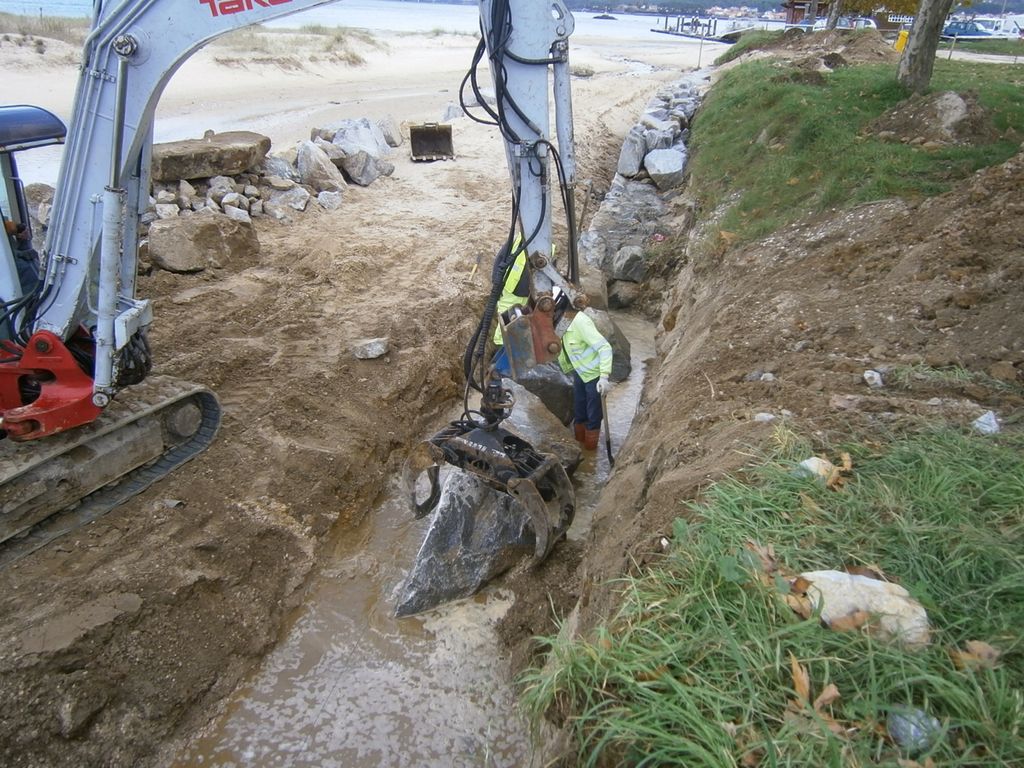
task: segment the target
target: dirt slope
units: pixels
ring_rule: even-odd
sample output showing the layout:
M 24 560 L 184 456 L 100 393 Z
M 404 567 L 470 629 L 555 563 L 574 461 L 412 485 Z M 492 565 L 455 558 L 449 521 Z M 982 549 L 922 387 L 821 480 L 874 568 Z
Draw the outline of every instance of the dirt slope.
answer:
M 721 474 L 742 466 L 757 447 L 771 440 L 775 426 L 752 419 L 756 413 L 770 413 L 803 434 L 833 441 L 907 420 L 940 419 L 966 427 L 986 410 L 992 409 L 1012 429 L 1024 412 L 1024 284 L 1024 233 L 1018 224 L 1024 208 L 1024 151 L 1002 165 L 983 170 L 950 193 L 916 204 L 888 200 L 793 226 L 760 241 L 690 262 L 679 272 L 662 316 L 657 365 L 647 382 L 638 418 L 602 499 L 580 577 L 584 627 L 613 609 L 614 600 L 604 582 L 654 555 L 686 500 L 699 498 L 702 487 Z M 931 375 L 897 385 L 892 368 L 961 366 L 980 376 L 973 382 L 945 381 Z M 866 369 L 882 370 L 888 381 L 882 389 L 870 389 L 862 376 Z

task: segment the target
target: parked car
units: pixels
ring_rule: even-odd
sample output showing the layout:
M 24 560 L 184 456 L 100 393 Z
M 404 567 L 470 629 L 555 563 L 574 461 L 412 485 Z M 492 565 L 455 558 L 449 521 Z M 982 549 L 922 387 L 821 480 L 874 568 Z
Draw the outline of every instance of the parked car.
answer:
M 959 21 L 950 23 L 944 28 L 941 34 L 941 39 L 978 40 L 989 40 L 993 39 L 993 34 L 975 21 Z
M 850 30 L 859 29 L 877 29 L 877 25 L 873 19 L 869 18 L 862 18 L 840 17 L 837 22 L 836 29 Z M 818 18 L 813 25 L 813 31 L 820 31 L 826 29 L 827 23 L 827 18 Z
M 877 29 L 877 25 L 873 19 L 869 18 L 862 18 L 840 17 L 837 23 L 836 29 L 844 30 L 867 29 Z M 827 24 L 827 18 L 823 17 L 817 19 L 813 22 L 805 21 L 794 24 L 787 24 L 785 29 L 799 29 L 806 32 L 826 30 Z

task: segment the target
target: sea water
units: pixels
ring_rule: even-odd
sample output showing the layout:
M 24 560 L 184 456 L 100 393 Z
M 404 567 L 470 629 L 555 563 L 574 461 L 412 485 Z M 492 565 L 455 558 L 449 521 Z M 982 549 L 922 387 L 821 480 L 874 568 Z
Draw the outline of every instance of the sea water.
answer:
M 480 28 L 477 4 L 453 4 L 422 2 L 403 2 L 399 0 L 341 0 L 336 2 L 302 11 L 268 23 L 272 27 L 299 27 L 307 24 L 405 32 L 426 32 L 437 31 L 473 34 Z M 595 19 L 592 12 L 579 11 L 574 14 L 577 34 L 614 39 L 647 39 L 663 37 L 650 31 L 663 25 L 662 17 L 651 15 L 615 14 L 615 21 Z M 90 17 L 93 11 L 94 0 L 0 0 L 0 12 L 31 15 Z M 104 0 L 108 5 L 118 0 Z

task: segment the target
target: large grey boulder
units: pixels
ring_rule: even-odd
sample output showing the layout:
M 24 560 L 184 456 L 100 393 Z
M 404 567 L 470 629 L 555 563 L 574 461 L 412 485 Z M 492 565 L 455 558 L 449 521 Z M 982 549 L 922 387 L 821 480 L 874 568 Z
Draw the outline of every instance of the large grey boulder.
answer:
M 673 188 L 682 183 L 684 175 L 685 154 L 677 149 L 658 149 L 648 153 L 644 159 L 644 165 L 649 175 L 661 191 Z
M 330 211 L 338 210 L 343 205 L 343 197 L 341 192 L 324 191 L 317 194 L 317 203 L 324 209 Z
M 349 180 L 361 186 L 367 186 L 383 175 L 390 175 L 394 169 L 393 164 L 379 158 L 375 157 L 364 151 L 359 151 L 355 153 L 346 155 L 341 162 L 341 167 Z
M 472 595 L 491 579 L 534 554 L 535 536 L 529 517 L 508 495 L 492 489 L 475 476 L 460 470 L 451 470 L 442 477 L 441 496 L 429 522 L 427 534 L 411 569 L 400 589 L 395 612 L 397 616 L 408 616 L 448 601 Z M 583 454 L 566 429 L 538 401 L 522 388 L 511 384 L 518 404 L 512 415 L 502 426 L 531 444 L 539 452 L 555 454 L 569 473 L 580 463 Z M 571 521 L 565 518 L 563 531 Z
M 607 304 L 609 309 L 626 309 L 633 306 L 640 298 L 642 294 L 642 287 L 639 283 L 620 280 L 616 280 L 611 283 L 608 288 L 608 300 Z
M 235 131 L 222 133 L 213 133 L 204 138 L 172 142 L 154 145 L 152 154 L 151 173 L 154 182 L 177 182 L 182 179 L 191 180 L 211 177 L 220 174 L 235 175 L 257 167 L 263 162 L 271 145 L 270 138 L 257 133 L 245 131 Z
M 610 274 L 613 279 L 635 282 L 642 282 L 646 276 L 647 268 L 644 249 L 640 246 L 634 245 L 627 245 L 618 250 L 612 260 Z
M 646 144 L 644 136 L 644 128 L 640 126 L 633 126 L 625 138 L 621 149 L 616 171 L 624 177 L 634 177 L 639 173 L 646 149 Z
M 657 130 L 648 128 L 644 132 L 645 152 L 650 152 L 657 149 L 667 149 L 672 147 L 679 131 L 670 129 Z
M 318 192 L 338 192 L 344 189 L 347 185 L 341 173 L 325 151 L 311 141 L 304 141 L 299 144 L 296 164 L 301 183 L 309 186 Z
M 219 205 L 225 196 L 229 194 L 235 193 L 236 184 L 232 178 L 225 176 L 220 175 L 209 178 L 207 192 L 207 196 Z
M 290 189 L 282 191 L 273 191 L 267 200 L 268 204 L 275 208 L 289 207 L 299 211 L 305 211 L 311 195 L 304 187 L 296 186 Z
M 276 177 L 294 182 L 299 182 L 299 176 L 298 172 L 294 165 L 285 157 L 278 155 L 268 155 L 262 162 L 259 168 L 262 175 L 269 177 Z
M 625 334 L 621 331 L 606 311 L 591 308 L 586 309 L 586 313 L 590 316 L 598 330 L 611 344 L 613 352 L 613 363 L 610 378 L 611 382 L 621 382 L 628 378 L 631 371 L 631 345 Z
M 587 231 L 579 238 L 579 253 L 586 263 L 609 274 L 613 271 L 613 261 L 620 249 L 628 245 L 640 245 L 657 231 L 666 210 L 666 205 L 659 195 L 657 187 L 648 181 L 637 181 L 617 175 L 597 212 L 594 216 Z
M 335 144 L 347 155 L 353 155 L 361 151 L 366 153 L 373 157 L 381 157 L 387 154 L 390 150 L 388 143 L 382 130 L 378 125 L 365 118 L 343 120 L 328 130 L 333 131 L 332 138 L 322 137 Z
M 568 425 L 573 419 L 573 397 L 572 380 L 569 375 L 563 373 L 556 362 L 533 367 L 519 376 L 518 384 L 539 399 L 548 410 L 553 415 L 564 425 Z
M 460 470 L 454 470 L 444 478 L 438 506 L 431 518 L 426 536 L 410 571 L 401 587 L 395 610 L 396 617 L 410 616 L 449 601 L 473 595 L 486 583 L 532 553 L 534 548 L 534 534 L 527 514 L 508 495 L 492 489 L 476 476 Z
M 387 144 L 392 148 L 400 146 L 403 142 L 403 137 L 400 126 L 393 116 L 388 115 L 378 121 L 378 126 L 381 130 Z
M 149 229 L 149 257 L 154 266 L 168 271 L 182 273 L 197 272 L 209 267 L 243 267 L 255 264 L 261 248 L 253 225 L 233 220 L 225 215 L 212 212 L 206 215 L 200 215 L 155 221 Z
M 323 151 L 335 166 L 340 168 L 342 162 L 346 156 L 339 146 L 325 140 L 319 136 L 313 139 L 313 143 Z

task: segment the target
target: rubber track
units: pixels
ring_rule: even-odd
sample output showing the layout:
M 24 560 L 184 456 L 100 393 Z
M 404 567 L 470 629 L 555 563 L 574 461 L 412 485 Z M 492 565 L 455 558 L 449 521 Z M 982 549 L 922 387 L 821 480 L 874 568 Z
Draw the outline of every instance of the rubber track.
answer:
M 6 567 L 34 552 L 55 539 L 74 531 L 101 517 L 112 509 L 146 490 L 153 484 L 205 450 L 212 442 L 219 427 L 221 411 L 216 397 L 210 392 L 199 390 L 189 396 L 197 401 L 201 411 L 201 423 L 195 434 L 188 440 L 172 448 L 151 464 L 140 467 L 124 476 L 118 483 L 99 489 L 83 499 L 72 509 L 57 513 L 35 525 L 27 534 L 0 543 L 0 568 Z

